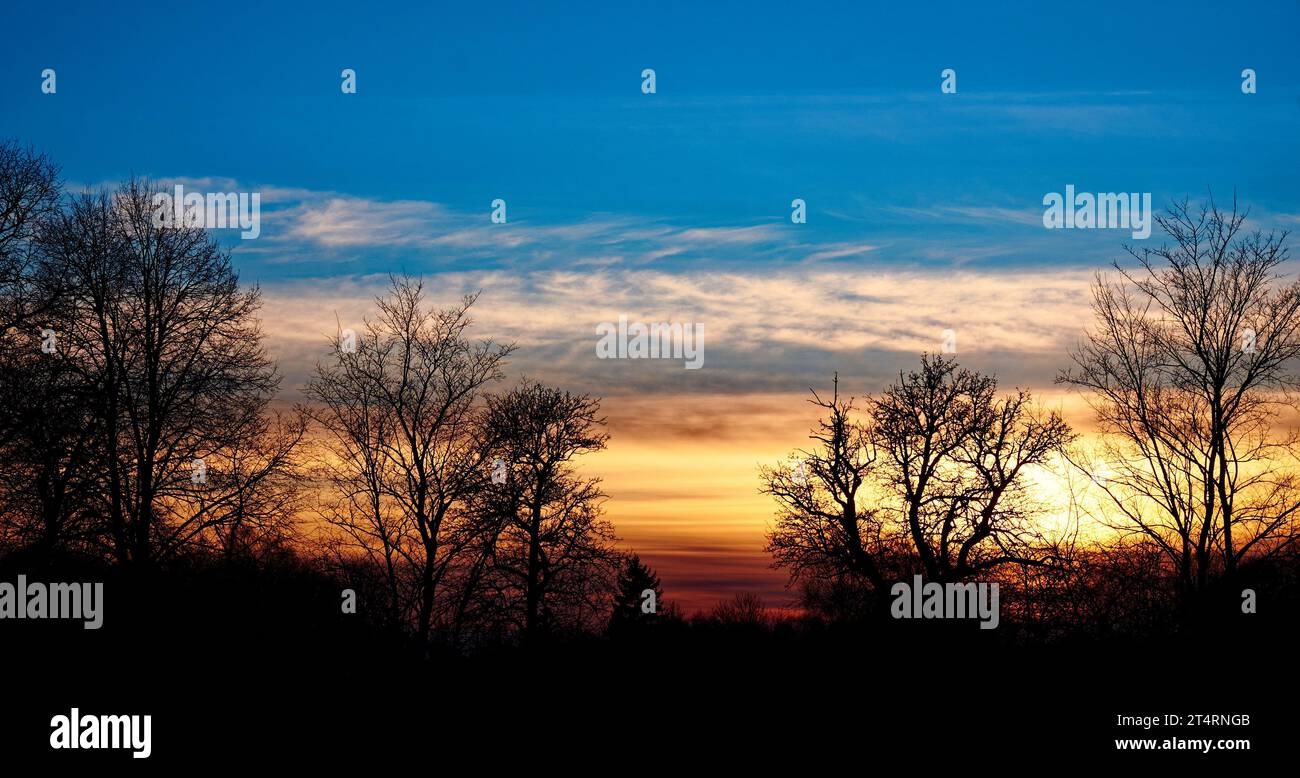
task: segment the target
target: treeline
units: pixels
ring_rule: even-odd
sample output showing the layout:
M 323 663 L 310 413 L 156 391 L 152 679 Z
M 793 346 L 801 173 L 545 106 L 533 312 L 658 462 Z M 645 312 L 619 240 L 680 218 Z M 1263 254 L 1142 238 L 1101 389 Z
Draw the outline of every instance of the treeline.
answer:
M 606 446 L 598 400 L 526 380 L 498 389 L 512 346 L 469 339 L 471 297 L 446 310 L 429 306 L 419 281 L 397 277 L 362 332 L 341 333 L 305 390 L 310 402 L 282 412 L 271 406 L 280 381 L 259 329 L 260 292 L 240 283 L 229 254 L 205 230 L 155 221 L 154 186 L 135 178 L 110 191 L 64 195 L 56 166 L 45 156 L 11 142 L 0 145 L 0 430 L 0 541 L 7 556 L 35 565 L 71 557 L 102 560 L 133 571 L 164 570 L 173 565 L 249 564 L 306 553 L 316 568 L 358 594 L 361 617 L 429 643 L 465 644 L 604 629 L 617 605 L 618 580 L 649 580 L 654 574 L 616 550 L 598 479 L 582 476 L 577 460 Z
M 1057 383 L 1081 392 L 1096 416 L 1097 434 L 1081 437 L 1054 411 L 1042 410 L 1025 390 L 1000 394 L 994 377 L 961 368 L 953 358 L 929 354 L 885 389 L 858 402 L 844 396 L 836 379 L 829 397 L 811 397 L 822 413 L 809 447 L 795 451 L 787 462 L 761 470 L 764 489 L 779 506 L 768 549 L 801 588 L 809 611 L 840 619 L 879 611 L 892 583 L 919 574 L 928 582 L 1002 581 L 1006 617 L 1033 635 L 1160 632 L 1206 614 L 1253 612 L 1256 586 L 1294 598 L 1300 531 L 1300 451 L 1297 447 L 1296 358 L 1300 356 L 1300 282 L 1284 278 L 1288 233 L 1248 231 L 1246 213 L 1208 203 L 1193 209 L 1185 200 L 1155 219 L 1169 240 L 1157 248 L 1129 249 L 1131 262 L 1114 262 L 1112 275 L 1098 274 L 1092 290 L 1095 321 L 1070 353 Z
M 688 622 L 665 599 L 653 571 L 616 548 L 599 480 L 582 474 L 579 462 L 608 442 L 598 399 L 523 379 L 507 383 L 506 366 L 515 345 L 471 338 L 473 295 L 446 309 L 430 305 L 419 280 L 397 276 L 360 331 L 339 331 L 304 388 L 306 402 L 287 410 L 272 404 L 281 381 L 259 328 L 260 291 L 240 283 L 228 252 L 203 229 L 155 221 L 154 187 L 140 179 L 97 193 L 64 194 L 53 162 L 11 141 L 0 147 L 0 555 L 31 570 L 74 557 L 132 572 L 275 564 L 356 593 L 358 618 L 427 649 L 452 650 L 669 625 L 744 631 L 880 618 L 893 583 L 917 575 L 934 582 L 1003 582 L 1002 623 L 1035 640 L 1067 635 L 1160 632 L 1202 610 L 1235 607 L 1245 586 L 1295 591 L 1300 486 L 1295 433 L 1288 430 L 1300 343 L 1300 287 L 1280 283 L 1287 234 L 1244 233 L 1245 214 L 1177 205 L 1158 221 L 1173 244 L 1139 252 L 1093 286 L 1096 317 L 1058 381 L 1085 393 L 1103 434 L 1082 437 L 1023 390 L 1002 392 L 996 379 L 929 354 L 880 393 L 855 401 L 834 380 L 829 395 L 811 398 L 822 414 L 808 446 L 760 475 L 778 507 L 768 549 L 803 594 L 804 619 L 775 619 L 754 596 L 740 596 Z M 1040 475 L 1060 465 L 1062 494 L 1044 495 Z

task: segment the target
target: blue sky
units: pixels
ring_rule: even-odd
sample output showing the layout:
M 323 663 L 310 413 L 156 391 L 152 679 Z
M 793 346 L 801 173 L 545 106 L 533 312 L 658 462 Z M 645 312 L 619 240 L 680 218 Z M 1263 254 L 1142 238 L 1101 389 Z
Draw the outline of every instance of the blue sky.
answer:
M 192 190 L 261 192 L 262 235 L 248 242 L 224 231 L 242 277 L 265 286 L 271 331 L 307 332 L 315 349 L 338 321 L 358 321 L 389 271 L 424 273 L 439 297 L 483 289 L 482 315 L 500 332 L 533 343 L 534 371 L 587 376 L 590 390 L 609 393 L 608 367 L 591 361 L 591 326 L 620 315 L 709 319 L 711 370 L 693 376 L 646 374 L 641 381 L 712 391 L 734 386 L 803 390 L 808 370 L 886 377 L 896 365 L 881 354 L 913 355 L 953 326 L 973 359 L 1043 386 L 1085 318 L 1090 274 L 1122 254 L 1125 230 L 1044 230 L 1042 197 L 1073 183 L 1080 191 L 1151 192 L 1157 206 L 1174 197 L 1239 194 L 1261 227 L 1300 227 L 1300 61 L 1298 4 L 1095 4 L 1077 9 L 1039 3 L 886 5 L 751 3 L 533 3 L 456 5 L 275 4 L 240 13 L 203 5 L 72 6 L 56 15 L 28 3 L 6 9 L 7 44 L 0 50 L 0 134 L 33 144 L 59 161 L 71 186 L 111 184 L 133 173 L 186 183 Z M 507 200 L 509 223 L 490 223 L 490 202 Z M 358 94 L 339 91 L 342 68 L 357 71 Z M 940 94 L 940 71 L 957 71 L 957 94 Z M 41 94 L 41 70 L 57 70 L 57 94 Z M 807 201 L 808 223 L 789 222 L 793 198 Z M 656 69 L 657 94 L 641 94 L 642 69 Z M 1256 70 L 1258 93 L 1242 95 L 1240 72 Z M 287 362 L 306 366 L 313 351 L 303 350 Z
M 1084 191 L 1151 191 L 1156 198 L 1236 190 L 1262 215 L 1300 213 L 1294 182 L 1300 154 L 1300 14 L 1294 1 L 1226 7 L 1207 3 L 1066 5 L 1012 2 L 984 11 L 969 3 L 894 5 L 753 3 L 563 4 L 412 4 L 385 12 L 359 4 L 269 5 L 245 12 L 174 3 L 126 8 L 78 3 L 58 15 L 31 3 L 6 8 L 9 32 L 0 55 L 0 133 L 33 143 L 61 162 L 69 182 L 99 184 L 135 173 L 164 178 L 227 179 L 242 189 L 434 204 L 444 218 L 398 222 L 418 232 L 486 222 L 491 199 L 506 198 L 512 227 L 540 228 L 591 223 L 661 227 L 667 230 L 760 228 L 771 239 L 664 248 L 653 234 L 599 253 L 669 270 L 827 262 L 990 266 L 1096 264 L 1119 248 L 1114 234 L 1061 237 L 1033 224 L 1042 196 L 1071 182 Z M 581 240 L 444 252 L 409 239 L 328 245 L 285 237 L 290 225 L 272 214 L 300 201 L 267 202 L 266 244 L 238 246 L 242 271 L 259 281 L 405 269 L 433 272 L 454 267 L 572 266 L 592 259 Z M 1239 72 L 1249 66 L 1259 73 L 1259 93 L 1241 95 Z M 808 200 L 809 224 L 789 225 L 789 201 Z M 345 66 L 358 71 L 358 95 L 341 94 L 339 72 Z M 939 94 L 940 70 L 957 70 L 958 94 Z M 58 94 L 41 95 L 39 72 L 57 69 Z M 641 69 L 657 71 L 658 94 L 640 94 Z

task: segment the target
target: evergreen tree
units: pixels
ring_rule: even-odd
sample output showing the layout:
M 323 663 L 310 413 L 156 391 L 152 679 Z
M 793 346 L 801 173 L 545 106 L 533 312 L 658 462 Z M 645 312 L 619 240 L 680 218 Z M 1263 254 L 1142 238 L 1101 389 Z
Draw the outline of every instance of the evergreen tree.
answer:
M 651 623 L 656 619 L 658 611 L 665 606 L 658 576 L 652 569 L 642 563 L 637 554 L 633 553 L 624 558 L 624 565 L 619 574 L 610 625 L 610 632 L 615 633 Z M 647 592 L 653 592 L 652 598 Z

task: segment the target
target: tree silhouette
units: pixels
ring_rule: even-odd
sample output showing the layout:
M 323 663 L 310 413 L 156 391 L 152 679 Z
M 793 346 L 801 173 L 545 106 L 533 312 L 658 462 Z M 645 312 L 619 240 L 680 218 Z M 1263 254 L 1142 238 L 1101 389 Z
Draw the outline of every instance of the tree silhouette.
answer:
M 500 529 L 499 518 L 470 510 L 470 501 L 488 477 L 490 442 L 481 427 L 479 400 L 483 387 L 501 377 L 501 366 L 513 347 L 486 342 L 474 343 L 467 336 L 474 297 L 466 297 L 457 305 L 440 311 L 426 306 L 422 284 L 417 279 L 393 277 L 389 295 L 378 299 L 379 316 L 358 333 L 355 346 L 336 336 L 330 361 L 319 365 L 306 393 L 319 404 L 309 411 L 325 432 L 322 474 L 331 487 L 332 499 L 321 508 L 324 519 L 343 533 L 350 546 L 381 566 L 386 574 L 390 617 L 397 620 L 409 608 L 415 611 L 415 631 L 421 642 L 428 639 L 436 621 L 465 610 L 456 606 L 466 594 L 442 590 L 454 580 L 463 561 L 485 559 Z
M 1098 277 L 1093 289 L 1096 324 L 1070 356 L 1075 365 L 1057 379 L 1084 392 L 1106 435 L 1099 447 L 1108 477 L 1097 480 L 1106 507 L 1097 518 L 1120 531 L 1140 534 L 1162 549 L 1186 598 L 1206 587 L 1217 570 L 1229 574 L 1247 557 L 1293 551 L 1299 534 L 1300 482 L 1296 478 L 1297 438 L 1275 424 L 1282 411 L 1296 408 L 1291 394 L 1300 379 L 1290 365 L 1300 353 L 1300 283 L 1280 284 L 1278 271 L 1287 260 L 1286 233 L 1244 233 L 1245 212 L 1220 210 L 1212 201 L 1193 211 L 1184 200 L 1155 220 L 1174 243 L 1154 249 L 1128 250 L 1138 263 L 1134 270 L 1115 263 L 1118 279 Z M 1099 463 L 1081 462 L 1079 466 L 1094 471 Z
M 871 403 L 872 437 L 881 456 L 877 474 L 891 498 L 882 504 L 892 523 L 904 531 L 928 581 L 957 581 L 1008 563 L 1039 565 L 1059 562 L 1059 547 L 1037 527 L 1026 491 L 1027 472 L 1060 452 L 1071 439 L 1069 428 L 1057 412 L 1036 412 L 1030 394 L 1022 389 L 1005 398 L 996 397 L 997 379 L 959 368 L 954 360 L 923 354 L 920 369 L 904 374 Z
M 112 193 L 84 194 L 46 216 L 36 242 L 45 269 L 61 278 L 62 293 L 44 315 L 49 325 L 41 336 L 43 364 L 21 376 L 4 375 L 7 396 L 37 387 L 50 392 L 50 404 L 20 406 L 31 454 L 19 469 L 34 473 L 45 529 L 64 533 L 75 524 L 84 541 L 104 547 L 119 562 L 147 566 L 187 548 L 205 548 L 233 553 L 252 539 L 240 531 L 288 520 L 296 485 L 290 456 L 305 429 L 301 419 L 271 417 L 266 408 L 278 381 L 263 349 L 256 315 L 261 301 L 257 288 L 241 289 L 227 253 L 201 229 L 155 224 L 154 190 L 146 181 L 130 180 Z M 75 490 L 77 521 L 69 497 Z M 28 337 L 30 355 L 37 339 Z
M 571 463 L 576 457 L 604 448 L 607 439 L 597 400 L 525 380 L 505 395 L 489 398 L 486 424 L 494 436 L 496 451 L 508 468 L 506 482 L 489 486 L 491 511 L 505 520 L 494 554 L 496 584 L 504 617 L 531 639 L 560 627 L 583 627 L 606 609 L 617 557 L 612 545 L 614 538 L 612 525 L 602 518 L 601 504 L 605 497 L 599 479 L 582 477 Z
M 50 269 L 40 248 L 39 237 L 49 219 L 57 213 L 60 190 L 58 167 L 45 156 L 11 141 L 0 141 L 0 332 L 8 337 L 12 330 L 37 326 L 36 319 L 49 311 L 58 300 L 62 284 L 58 274 Z
M 664 605 L 659 578 L 652 569 L 642 563 L 638 555 L 634 553 L 624 557 L 624 564 L 618 575 L 609 626 L 611 634 L 621 633 L 653 623 L 658 616 L 658 609 Z M 649 601 L 654 603 L 654 610 L 647 610 Z M 653 593 L 653 600 L 647 599 L 646 592 Z
M 816 599 L 852 602 L 840 589 L 867 584 L 878 597 L 885 594 L 889 577 L 915 568 L 933 582 L 956 581 L 1008 564 L 1045 565 L 1062 563 L 1063 546 L 1037 528 L 1025 484 L 1029 471 L 1062 450 L 1072 435 L 1059 414 L 1036 412 L 1027 391 L 997 398 L 995 379 L 959 368 L 953 360 L 923 354 L 920 369 L 903 374 L 880 395 L 867 401 L 868 419 L 855 418 L 852 399 L 841 400 L 837 379 L 829 402 L 814 394 L 813 402 L 827 412 L 810 437 L 821 445 L 810 451 L 796 451 L 793 464 L 760 468 L 764 492 L 776 497 L 779 514 L 767 542 L 777 566 L 788 568 L 793 578 L 823 582 L 807 591 Z
M 729 629 L 747 631 L 764 629 L 770 625 L 771 620 L 764 602 L 758 595 L 748 592 L 742 592 L 715 605 L 709 612 L 707 618 L 717 624 Z
M 0 355 L 0 416 L 7 431 L 0 452 L 5 465 L 0 472 L 0 527 L 6 540 L 42 556 L 69 550 L 96 552 L 102 525 L 96 519 L 103 511 L 93 467 L 101 425 L 93 412 L 97 399 L 74 365 L 63 355 L 43 352 L 40 334 L 26 330 L 12 333 Z
M 867 582 L 877 592 L 888 590 L 882 560 L 886 552 L 882 539 L 884 529 L 877 512 L 863 505 L 860 493 L 871 474 L 878 455 L 868 426 L 854 418 L 853 398 L 842 399 L 836 375 L 830 400 L 823 400 L 815 391 L 810 402 L 827 412 L 810 436 L 818 445 L 812 449 L 795 451 L 791 461 L 773 468 L 760 468 L 764 493 L 771 494 L 780 506 L 776 527 L 768 536 L 768 551 L 774 555 L 776 565 L 790 569 L 792 576 L 836 577 L 847 576 Z
M 78 452 L 65 456 L 64 449 L 78 449 L 77 436 L 86 427 L 80 408 L 88 398 L 79 397 L 66 371 L 41 348 L 46 341 L 41 332 L 55 316 L 55 308 L 64 303 L 61 274 L 52 269 L 39 240 L 57 211 L 60 190 L 57 168 L 48 158 L 13 141 L 0 141 L 0 414 L 0 455 L 12 464 L 0 477 L 4 509 L 0 521 L 20 544 L 35 540 L 48 550 L 63 534 L 70 512 Z

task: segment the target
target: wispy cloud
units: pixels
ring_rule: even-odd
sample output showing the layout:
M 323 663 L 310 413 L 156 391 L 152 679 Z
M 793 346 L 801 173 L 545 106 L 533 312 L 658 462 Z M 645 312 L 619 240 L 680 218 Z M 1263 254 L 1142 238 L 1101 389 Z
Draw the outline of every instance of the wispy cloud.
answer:
M 837 371 L 877 379 L 912 364 L 920 351 L 938 351 L 944 329 L 956 331 L 959 357 L 1004 366 L 1010 381 L 1047 386 L 1088 320 L 1090 271 L 982 272 L 926 270 L 853 272 L 830 270 L 771 273 L 685 273 L 609 268 L 588 271 L 445 272 L 426 278 L 431 301 L 445 306 L 467 293 L 483 292 L 474 312 L 476 335 L 519 344 L 513 370 L 550 378 L 601 393 L 793 391 L 807 386 L 810 376 Z M 385 290 L 386 277 L 371 276 L 269 284 L 264 290 L 268 300 L 263 316 L 270 342 L 292 384 L 302 381 L 314 360 L 325 355 L 327 337 L 341 327 L 358 328 L 373 311 L 372 298 Z M 622 313 L 632 320 L 694 322 L 704 326 L 707 364 L 701 371 L 684 371 L 680 365 L 651 360 L 599 360 L 595 353 L 597 323 L 617 320 Z
M 841 259 L 860 256 L 879 249 L 879 246 L 866 244 L 855 245 L 851 244 L 837 244 L 824 247 L 808 255 L 805 261 L 812 262 L 826 260 Z
M 303 203 L 282 213 L 289 224 L 282 237 L 303 240 L 327 247 L 393 245 L 426 245 L 435 238 L 431 233 L 440 225 L 445 232 L 447 223 L 452 221 L 446 209 L 434 203 L 418 201 L 380 202 L 358 198 L 333 197 L 322 203 Z
M 998 206 L 944 205 L 934 205 L 926 207 L 912 207 L 890 206 L 884 209 L 889 213 L 913 219 L 938 220 L 948 222 L 956 222 L 986 224 L 1003 222 L 1038 227 L 1042 227 L 1042 207 L 1013 208 Z

